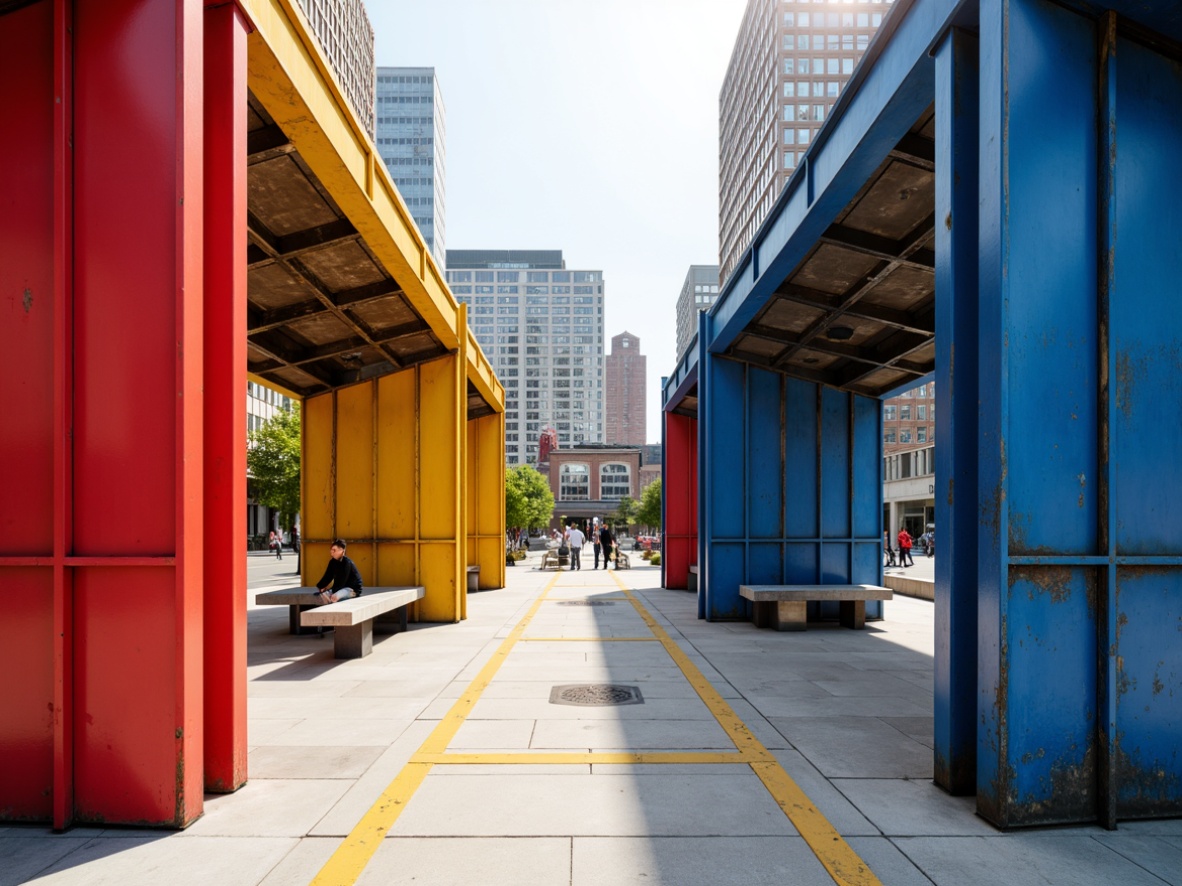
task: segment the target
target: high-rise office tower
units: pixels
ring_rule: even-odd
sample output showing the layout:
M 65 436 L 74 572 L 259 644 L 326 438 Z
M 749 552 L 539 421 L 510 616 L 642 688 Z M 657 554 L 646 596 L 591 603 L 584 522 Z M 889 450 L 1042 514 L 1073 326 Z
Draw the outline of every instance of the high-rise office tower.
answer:
M 537 462 L 539 433 L 550 425 L 556 429 L 561 448 L 580 442 L 602 442 L 604 437 L 604 367 L 603 324 L 604 286 L 602 270 L 568 270 L 560 250 L 447 250 L 447 280 L 458 301 L 469 306 L 468 322 L 505 388 L 506 416 L 506 460 L 509 465 Z
M 437 264 L 442 270 L 446 255 L 446 218 L 445 108 L 435 69 L 430 67 L 382 67 L 377 69 L 376 144 L 381 156 Z
M 374 33 L 362 0 L 298 0 L 345 94 L 368 134 L 374 137 Z
M 642 446 L 646 443 L 646 357 L 640 353 L 640 339 L 625 331 L 611 338 L 611 353 L 606 356 L 605 405 L 605 442 L 613 445 Z
M 690 265 L 676 306 L 676 352 L 678 359 L 683 355 L 690 342 L 698 332 L 698 312 L 706 310 L 717 300 L 719 292 L 719 265 Z
M 780 192 L 802 160 L 817 132 L 890 8 L 890 0 L 749 0 L 720 94 L 719 209 L 720 281 L 724 286 Z

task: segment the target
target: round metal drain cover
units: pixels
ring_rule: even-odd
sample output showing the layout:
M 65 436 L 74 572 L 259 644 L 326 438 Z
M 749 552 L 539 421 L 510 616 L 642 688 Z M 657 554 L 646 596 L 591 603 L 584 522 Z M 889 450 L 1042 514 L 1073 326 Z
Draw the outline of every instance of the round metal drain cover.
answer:
M 569 606 L 607 606 L 614 605 L 614 601 L 594 600 L 569 600 L 565 601 L 560 601 L 558 605 Z
M 553 704 L 577 706 L 615 706 L 645 703 L 638 687 L 614 684 L 583 684 L 581 685 L 558 685 L 552 687 L 549 701 Z

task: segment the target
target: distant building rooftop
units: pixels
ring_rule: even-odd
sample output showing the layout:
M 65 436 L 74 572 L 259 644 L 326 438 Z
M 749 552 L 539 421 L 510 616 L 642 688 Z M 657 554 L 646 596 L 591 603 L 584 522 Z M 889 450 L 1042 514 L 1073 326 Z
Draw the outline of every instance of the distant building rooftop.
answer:
M 446 267 L 451 268 L 492 268 L 566 269 L 561 250 L 454 250 L 448 249 L 446 255 Z

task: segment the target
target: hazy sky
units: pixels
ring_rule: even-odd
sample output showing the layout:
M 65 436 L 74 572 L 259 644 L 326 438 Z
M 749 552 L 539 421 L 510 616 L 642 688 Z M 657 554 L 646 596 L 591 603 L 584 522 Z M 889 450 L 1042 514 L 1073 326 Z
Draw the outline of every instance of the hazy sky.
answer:
M 648 368 L 648 441 L 659 442 L 660 378 L 675 368 L 675 304 L 689 264 L 717 264 L 718 95 L 747 0 L 366 0 L 375 35 L 377 66 L 435 66 L 446 111 L 446 246 L 450 248 L 562 249 L 569 269 L 603 269 L 605 282 L 605 354 L 612 336 L 626 330 L 640 337 Z

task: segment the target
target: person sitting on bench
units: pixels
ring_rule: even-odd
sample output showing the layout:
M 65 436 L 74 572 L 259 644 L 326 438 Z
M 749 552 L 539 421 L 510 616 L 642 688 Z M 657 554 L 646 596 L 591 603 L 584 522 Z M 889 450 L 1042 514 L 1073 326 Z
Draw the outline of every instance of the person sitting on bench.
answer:
M 345 555 L 347 545 L 344 539 L 335 539 L 330 548 L 331 558 L 324 574 L 317 584 L 320 599 L 325 603 L 331 603 L 361 595 L 363 591 L 363 583 L 359 572 L 353 561 Z

